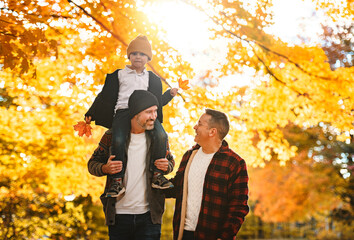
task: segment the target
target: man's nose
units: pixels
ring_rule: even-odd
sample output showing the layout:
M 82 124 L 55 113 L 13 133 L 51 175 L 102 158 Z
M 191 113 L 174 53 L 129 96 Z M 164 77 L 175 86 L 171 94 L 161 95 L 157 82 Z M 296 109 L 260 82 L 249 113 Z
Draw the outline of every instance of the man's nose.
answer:
M 152 118 L 155 120 L 157 117 L 157 112 L 153 112 L 152 114 Z

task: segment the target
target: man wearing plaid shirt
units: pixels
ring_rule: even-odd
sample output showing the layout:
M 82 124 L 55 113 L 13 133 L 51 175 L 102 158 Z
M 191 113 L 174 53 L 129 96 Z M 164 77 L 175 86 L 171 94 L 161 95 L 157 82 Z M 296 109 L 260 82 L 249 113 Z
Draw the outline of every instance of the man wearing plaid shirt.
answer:
M 247 203 L 248 197 L 248 175 L 245 161 L 229 148 L 228 144 L 224 139 L 229 130 L 229 123 L 227 117 L 224 113 L 214 110 L 206 109 L 205 113 L 201 116 L 198 122 L 194 127 L 196 134 L 194 139 L 197 144 L 190 150 L 185 153 L 183 157 L 175 177 L 171 180 L 175 187 L 165 192 L 166 197 L 176 198 L 175 212 L 173 221 L 174 235 L 174 239 L 189 240 L 189 239 L 198 240 L 235 239 L 236 235 L 249 211 Z

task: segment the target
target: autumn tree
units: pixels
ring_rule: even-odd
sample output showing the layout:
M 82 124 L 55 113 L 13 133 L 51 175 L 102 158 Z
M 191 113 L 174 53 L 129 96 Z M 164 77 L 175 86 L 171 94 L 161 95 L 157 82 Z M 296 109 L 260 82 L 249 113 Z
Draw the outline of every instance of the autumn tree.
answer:
M 128 63 L 125 52 L 128 43 L 139 34 L 147 35 L 152 43 L 154 57 L 147 67 L 161 77 L 164 89 L 175 84 L 178 78 L 193 79 L 194 74 L 189 64 L 183 60 L 180 54 L 167 43 L 164 30 L 150 20 L 142 11 L 144 4 L 158 4 L 160 1 L 70 0 L 5 0 L 0 3 L 0 115 L 0 197 L 1 223 L 0 235 L 3 239 L 28 237 L 37 239 L 46 236 L 53 238 L 86 238 L 93 235 L 92 219 L 97 212 L 88 206 L 92 195 L 94 204 L 98 204 L 98 196 L 102 191 L 104 180 L 90 176 L 86 169 L 86 163 L 104 130 L 100 127 L 93 127 L 93 138 L 80 138 L 74 133 L 73 125 L 80 120 L 101 88 L 106 74 Z M 323 180 L 326 184 L 330 179 L 324 175 L 331 166 L 324 166 L 325 171 L 312 171 L 310 158 L 303 154 L 311 148 L 304 151 L 282 131 L 291 123 L 303 132 L 324 122 L 335 129 L 337 141 L 351 141 L 350 136 L 353 126 L 353 67 L 342 67 L 332 70 L 328 62 L 328 57 L 321 46 L 291 45 L 266 32 L 265 28 L 272 24 L 271 1 L 252 1 L 202 1 L 182 1 L 206 13 L 213 23 L 210 27 L 216 37 L 229 42 L 226 64 L 210 70 L 207 77 L 222 85 L 222 77 L 242 73 L 247 68 L 254 70 L 255 84 L 244 88 L 232 88 L 221 91 L 207 84 L 201 85 L 196 81 L 191 81 L 191 89 L 183 92 L 164 109 L 166 120 L 163 127 L 170 133 L 170 143 L 178 162 L 184 151 L 190 147 L 194 133 L 193 126 L 206 107 L 222 110 L 230 117 L 232 130 L 227 139 L 232 147 L 247 160 L 248 165 L 264 167 L 264 171 L 285 172 L 305 183 L 309 181 L 317 188 Z M 344 6 L 338 6 L 335 1 L 314 1 L 320 9 L 324 9 L 328 15 L 351 19 L 353 15 L 350 1 L 344 1 Z M 309 203 L 300 210 L 293 200 L 300 201 L 309 197 L 309 190 L 300 184 L 291 189 L 282 184 L 282 188 L 286 193 L 284 199 L 301 212 L 312 207 Z M 293 182 L 282 174 L 278 183 Z M 301 170 L 314 175 L 308 178 L 301 175 Z M 269 215 L 263 204 L 258 212 Z M 322 204 L 323 200 L 318 190 L 314 194 Z M 286 221 L 293 212 L 288 212 L 282 219 Z M 302 164 L 293 165 L 296 160 Z M 296 191 L 303 193 L 297 197 Z M 328 206 L 324 202 L 323 211 Z M 270 201 L 269 195 L 264 201 Z M 279 167 L 279 160 L 284 167 Z M 293 172 L 289 166 L 294 166 Z
M 292 158 L 282 167 L 277 167 L 277 161 L 276 156 L 262 168 L 258 168 L 251 170 L 254 174 L 251 183 L 254 195 L 257 202 L 255 213 L 263 219 L 268 221 L 279 222 L 306 221 L 315 216 L 328 216 L 331 211 L 342 204 L 340 194 L 349 179 L 345 179 L 340 172 L 343 167 L 339 160 L 347 148 L 351 146 L 336 140 L 336 136 L 331 127 L 321 123 L 322 127 L 318 126 L 310 128 L 305 130 L 295 125 L 290 125 L 283 129 L 284 135 L 289 142 L 297 146 L 298 154 Z

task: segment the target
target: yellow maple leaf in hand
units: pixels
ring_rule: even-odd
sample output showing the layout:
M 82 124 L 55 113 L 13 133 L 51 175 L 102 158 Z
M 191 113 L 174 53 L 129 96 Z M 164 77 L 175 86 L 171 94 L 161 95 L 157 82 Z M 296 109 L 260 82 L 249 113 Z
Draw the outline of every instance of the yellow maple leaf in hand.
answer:
M 79 121 L 75 126 L 74 124 L 74 130 L 79 132 L 78 133 L 78 134 L 81 138 L 83 135 L 87 135 L 85 136 L 88 137 L 92 135 L 91 130 L 92 128 L 89 123 L 87 123 L 83 121 Z
M 191 87 L 188 86 L 189 80 L 182 80 L 180 77 L 178 80 L 179 88 L 181 88 L 183 90 L 187 90 Z

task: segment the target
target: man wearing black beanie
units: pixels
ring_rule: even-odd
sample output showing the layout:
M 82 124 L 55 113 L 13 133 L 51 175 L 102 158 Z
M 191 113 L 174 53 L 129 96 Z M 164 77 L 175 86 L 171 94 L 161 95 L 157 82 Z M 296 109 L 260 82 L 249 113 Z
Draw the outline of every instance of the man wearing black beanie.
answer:
M 144 90 L 135 90 L 129 99 L 130 131 L 127 141 L 126 157 L 127 161 L 126 167 L 121 161 L 113 161 L 115 156 L 110 154 L 110 147 L 112 140 L 112 133 L 110 129 L 105 133 L 88 163 L 88 169 L 91 174 L 95 176 L 101 176 L 115 174 L 125 170 L 125 175 L 123 184 L 125 187 L 125 192 L 120 197 L 114 198 L 109 198 L 105 197 L 110 185 L 112 184 L 112 178 L 107 177 L 105 190 L 101 197 L 105 214 L 106 222 L 108 226 L 110 239 L 160 239 L 162 215 L 164 211 L 164 195 L 163 191 L 152 187 L 153 172 L 150 170 L 154 168 L 160 171 L 159 175 L 163 177 L 160 173 L 167 174 L 173 170 L 174 165 L 174 161 L 167 144 L 166 154 L 166 158 L 157 159 L 153 163 L 152 150 L 156 144 L 155 139 L 154 130 L 156 126 L 155 121 L 157 117 L 158 102 L 155 96 L 149 92 Z
M 128 101 L 129 117 L 132 119 L 138 115 L 137 122 L 144 125 L 144 130 L 152 130 L 153 141 L 152 148 L 152 153 L 161 152 L 159 149 L 162 145 L 166 150 L 167 135 L 161 124 L 156 121 L 157 115 L 157 110 L 159 106 L 159 103 L 155 95 L 148 91 L 144 90 L 135 90 L 130 96 Z M 112 180 L 109 191 L 107 191 L 106 196 L 113 197 L 118 197 L 125 192 L 123 181 L 124 176 L 127 164 L 127 158 L 123 158 L 122 160 L 118 160 L 118 162 L 122 163 L 122 169 L 123 170 L 112 176 L 116 176 Z M 151 185 L 153 188 L 162 189 L 172 188 L 173 184 L 166 179 L 163 175 L 163 171 L 162 171 L 155 167 L 154 162 L 150 163 L 150 170 L 153 171 L 153 176 Z M 155 117 L 147 120 L 149 121 L 145 123 L 140 123 L 139 114 L 143 111 L 152 107 L 156 107 Z M 122 135 L 127 137 L 129 132 L 130 126 L 129 125 L 122 129 L 127 132 Z M 156 154 L 153 154 L 153 160 L 156 160 L 162 157 L 156 158 Z M 113 135 L 113 144 L 114 142 L 114 133 Z

